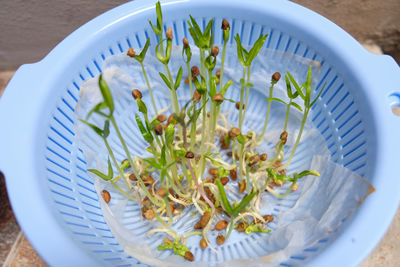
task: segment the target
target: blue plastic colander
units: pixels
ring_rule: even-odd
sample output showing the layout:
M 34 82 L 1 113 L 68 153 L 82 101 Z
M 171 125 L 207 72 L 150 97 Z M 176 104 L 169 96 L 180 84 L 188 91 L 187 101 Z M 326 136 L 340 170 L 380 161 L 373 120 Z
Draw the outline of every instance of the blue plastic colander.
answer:
M 29 240 L 47 263 L 52 266 L 135 266 L 140 264 L 137 260 L 125 254 L 105 223 L 92 179 L 86 174 L 86 163 L 82 152 L 76 145 L 73 116 L 82 82 L 97 75 L 106 57 L 127 50 L 129 46 L 141 47 L 148 36 L 155 44 L 155 37 L 146 20 L 155 18 L 154 1 L 137 0 L 114 9 L 87 23 L 64 40 L 40 62 L 21 66 L 9 84 L 0 102 L 0 169 L 5 175 L 9 194 L 16 217 Z M 354 266 L 360 263 L 372 250 L 386 231 L 397 209 L 400 198 L 400 182 L 398 178 L 400 121 L 391 111 L 391 105 L 399 105 L 400 79 L 400 69 L 391 57 L 368 54 L 355 40 L 336 25 L 312 11 L 287 1 L 193 0 L 163 1 L 165 27 L 172 27 L 176 44 L 189 33 L 186 21 L 189 13 L 202 24 L 215 17 L 215 25 L 219 25 L 224 17 L 231 23 L 232 37 L 237 33 L 241 34 L 244 43 L 253 43 L 261 32 L 270 34 L 265 44 L 267 48 L 290 52 L 302 57 L 314 59 L 322 63 L 320 78 L 316 90 L 326 83 L 327 87 L 315 107 L 312 120 L 325 139 L 334 161 L 348 168 L 369 180 L 376 189 L 355 214 L 332 235 L 282 262 L 280 266 L 296 266 L 308 262 L 308 266 Z M 217 45 L 222 43 L 221 31 L 215 31 Z

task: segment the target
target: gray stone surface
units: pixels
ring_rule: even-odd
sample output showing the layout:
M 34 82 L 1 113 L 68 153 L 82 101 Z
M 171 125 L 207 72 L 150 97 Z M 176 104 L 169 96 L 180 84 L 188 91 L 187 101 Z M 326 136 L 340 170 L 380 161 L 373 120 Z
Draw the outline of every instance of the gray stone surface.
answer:
M 20 0 L 2 0 L 0 11 L 0 70 L 16 69 L 19 65 L 40 60 L 58 43 L 70 33 L 86 22 L 107 10 L 124 3 L 129 0 L 55 0 L 28 1 Z M 328 1 L 306 0 L 293 0 L 296 2 L 318 12 L 342 27 L 361 42 L 372 40 L 382 47 L 385 53 L 390 53 L 400 58 L 400 0 L 332 0 Z

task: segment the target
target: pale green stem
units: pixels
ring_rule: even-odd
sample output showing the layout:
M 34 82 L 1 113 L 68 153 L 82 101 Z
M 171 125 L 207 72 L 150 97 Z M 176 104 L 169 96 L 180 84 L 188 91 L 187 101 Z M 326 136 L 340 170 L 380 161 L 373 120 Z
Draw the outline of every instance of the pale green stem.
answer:
M 139 183 L 142 189 L 145 193 L 145 195 L 149 198 L 152 203 L 157 203 L 157 202 L 149 192 L 147 188 L 144 184 L 144 183 L 139 174 L 134 166 L 134 163 L 132 159 L 126 144 L 117 125 L 113 116 L 112 117 L 111 115 L 110 120 L 116 131 L 124 150 L 130 164 L 132 170 L 136 176 Z
M 243 112 L 242 118 L 241 125 L 243 124 L 246 114 L 246 113 L 248 106 L 248 102 L 250 90 L 250 87 L 248 86 L 246 86 L 246 93 L 245 104 L 245 108 Z M 250 66 L 248 66 L 247 73 L 247 79 L 246 83 L 250 83 L 250 77 L 251 73 L 250 72 Z
M 305 124 L 309 112 L 309 108 L 306 108 L 304 112 L 303 118 L 301 124 L 301 125 L 298 136 L 297 135 L 296 141 L 293 148 L 289 158 L 286 164 L 285 165 L 278 169 L 281 169 L 282 167 L 287 168 L 289 165 L 290 167 L 291 162 L 296 151 L 298 145 L 301 139 L 301 137 Z
M 110 181 L 113 186 L 123 195 L 129 199 L 134 201 L 136 202 L 137 200 L 128 194 L 119 187 L 112 181 Z
M 285 120 L 284 125 L 283 131 L 285 131 L 287 130 L 289 114 L 290 112 L 290 108 L 292 101 L 292 99 L 290 99 L 288 106 L 287 104 Z M 279 146 L 275 155 L 272 161 L 273 162 L 277 160 L 284 146 L 282 142 L 280 140 Z
M 259 138 L 259 141 L 261 141 L 264 137 L 267 127 L 270 113 L 272 100 L 269 100 L 268 103 L 267 111 L 265 120 L 262 132 Z M 272 84 L 269 89 L 269 98 L 272 98 L 273 92 L 273 90 L 274 84 Z
M 132 186 L 131 184 L 127 179 L 123 173 L 117 162 L 115 158 L 115 156 L 106 138 L 103 138 L 104 142 L 112 160 L 114 164 L 115 168 L 117 168 L 119 172 L 120 176 L 121 177 L 123 178 L 129 190 L 133 187 Z
M 223 79 L 224 71 L 224 67 L 226 52 L 226 42 L 224 42 L 222 54 L 221 64 L 220 75 L 220 81 L 219 79 L 220 85 L 220 91 L 222 90 L 223 86 Z
M 244 95 L 245 83 L 246 73 L 247 67 L 244 67 L 243 70 L 243 78 L 242 76 L 243 81 L 240 92 L 240 99 L 239 116 L 239 129 L 241 130 L 242 125 L 243 107 Z
M 193 96 L 193 85 L 191 71 L 190 66 L 190 62 L 188 61 L 187 63 L 188 77 L 190 89 L 190 94 L 192 98 Z
M 142 71 L 144 75 L 147 86 L 149 90 L 150 95 L 153 107 L 156 115 L 158 115 L 158 112 L 153 95 L 151 86 L 150 85 L 147 74 L 144 67 L 143 62 L 140 62 L 141 64 Z

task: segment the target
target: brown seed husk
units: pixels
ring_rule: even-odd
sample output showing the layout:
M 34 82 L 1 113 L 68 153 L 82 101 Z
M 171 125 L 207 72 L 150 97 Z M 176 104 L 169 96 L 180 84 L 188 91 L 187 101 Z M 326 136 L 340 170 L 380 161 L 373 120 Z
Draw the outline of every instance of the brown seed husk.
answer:
M 129 179 L 133 181 L 137 181 L 137 179 L 136 175 L 132 173 L 132 174 L 129 175 Z
M 215 227 L 215 230 L 222 230 L 226 228 L 228 224 L 229 223 L 225 220 L 222 220 L 218 222 Z
M 231 169 L 233 170 L 230 170 L 230 175 L 232 180 L 235 181 L 237 180 L 237 171 L 235 169 Z
M 220 94 L 215 94 L 213 97 L 213 99 L 214 101 L 219 103 L 223 102 L 223 96 Z
M 229 144 L 225 144 L 225 143 L 221 145 L 221 149 L 229 149 L 230 145 L 229 147 Z
M 173 33 L 172 28 L 168 28 L 166 31 L 166 37 L 171 40 L 172 38 L 173 40 Z
M 200 71 L 198 67 L 196 66 L 192 66 L 191 71 L 192 76 L 195 77 L 199 76 L 200 75 Z
M 188 159 L 193 159 L 195 156 L 193 152 L 189 151 L 185 153 L 187 154 L 184 156 Z
M 166 189 L 162 187 L 158 189 L 156 193 L 157 195 L 163 198 L 166 194 Z
M 211 55 L 214 57 L 218 56 L 219 51 L 219 47 L 217 46 L 213 46 L 211 51 Z
M 194 261 L 194 256 L 190 251 L 186 251 L 185 254 L 184 258 L 189 261 Z
M 274 219 L 275 218 L 271 215 L 264 215 L 263 217 L 266 223 L 272 222 Z
M 227 177 L 222 177 L 220 180 L 223 185 L 225 185 L 229 182 L 229 178 Z
M 229 137 L 232 139 L 241 134 L 241 132 L 239 128 L 233 127 L 229 132 Z
M 282 75 L 278 72 L 275 72 L 272 76 L 272 80 L 276 81 L 276 82 L 280 80 L 281 76 Z
M 251 156 L 249 160 L 249 164 L 247 165 L 252 166 L 258 163 L 260 159 L 260 157 L 257 153 L 256 155 Z
M 165 236 L 164 241 L 165 243 L 169 244 L 173 244 L 173 241 L 170 239 L 166 237 Z
M 208 173 L 211 175 L 216 176 L 218 173 L 218 169 L 214 168 L 212 168 L 208 170 Z
M 266 153 L 264 153 L 260 155 L 260 160 L 263 161 L 267 160 L 267 156 L 268 157 Z
M 201 99 L 201 95 L 196 89 L 193 94 L 193 97 L 194 101 L 199 102 Z
M 157 124 L 154 129 L 154 130 L 157 136 L 158 135 L 162 135 L 163 133 L 163 128 L 162 124 Z
M 157 120 L 161 122 L 162 123 L 166 121 L 167 119 L 166 115 L 162 114 L 161 114 L 157 116 Z
M 189 42 L 187 38 L 185 36 L 182 40 L 184 48 L 190 47 L 189 46 Z
M 129 47 L 127 54 L 129 57 L 135 57 L 136 56 L 135 52 L 132 47 Z
M 281 140 L 283 144 L 286 144 L 288 135 L 288 132 L 284 131 L 285 132 L 282 132 L 280 136 L 280 140 Z
M 133 89 L 132 91 L 132 95 L 135 100 L 139 98 L 140 100 L 142 97 L 142 93 L 137 89 Z
M 225 237 L 221 234 L 219 234 L 216 239 L 217 243 L 219 246 L 223 245 L 225 241 Z
M 235 105 L 236 109 L 239 110 L 240 110 L 240 102 L 236 102 Z M 246 109 L 245 108 L 245 104 L 242 104 L 242 110 Z
M 153 210 L 152 209 L 148 209 L 144 211 L 143 216 L 144 218 L 148 220 L 152 220 L 155 216 L 155 214 Z
M 243 193 L 245 190 L 246 186 L 246 182 L 247 181 L 243 180 L 242 181 L 238 183 L 239 191 L 241 193 Z
M 238 232 L 244 232 L 248 226 L 248 223 L 242 222 L 240 223 L 239 223 L 237 228 Z
M 201 229 L 205 227 L 208 223 L 211 217 L 211 213 L 209 211 L 205 211 L 201 218 L 199 222 L 200 223 Z
M 203 237 L 200 241 L 200 247 L 203 249 L 207 248 L 208 245 L 205 239 Z
M 221 71 L 219 68 L 216 72 L 216 76 L 217 76 L 219 80 L 221 75 Z
M 102 190 L 102 193 L 101 194 L 103 198 L 106 203 L 109 203 L 111 199 L 110 193 L 106 190 Z
M 223 19 L 221 27 L 221 29 L 225 31 L 225 30 L 230 29 L 230 25 L 228 21 L 225 19 Z

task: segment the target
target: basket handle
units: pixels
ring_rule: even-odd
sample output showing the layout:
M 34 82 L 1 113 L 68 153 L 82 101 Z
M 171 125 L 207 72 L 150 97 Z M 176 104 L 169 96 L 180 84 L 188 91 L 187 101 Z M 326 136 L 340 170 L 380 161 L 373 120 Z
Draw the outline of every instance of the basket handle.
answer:
M 1 132 L 0 145 L 0 169 L 7 178 L 7 172 L 12 166 L 13 162 L 20 160 L 23 155 L 14 155 L 13 153 L 15 146 L 29 145 L 31 135 L 25 131 L 27 125 L 22 125 L 14 122 L 23 121 L 27 121 L 26 116 L 30 117 L 29 123 L 34 123 L 35 109 L 40 107 L 40 101 L 37 101 L 40 94 L 41 80 L 39 75 L 43 75 L 42 62 L 22 65 L 15 73 L 9 82 L 0 100 L 0 124 L 5 130 Z
M 387 105 L 391 107 L 400 106 L 400 68 L 396 61 L 390 56 L 386 55 L 381 55 L 369 54 L 369 62 L 371 62 L 368 67 L 368 77 L 370 81 L 374 83 L 374 87 L 379 89 L 378 93 L 382 96 L 386 97 L 386 101 Z

